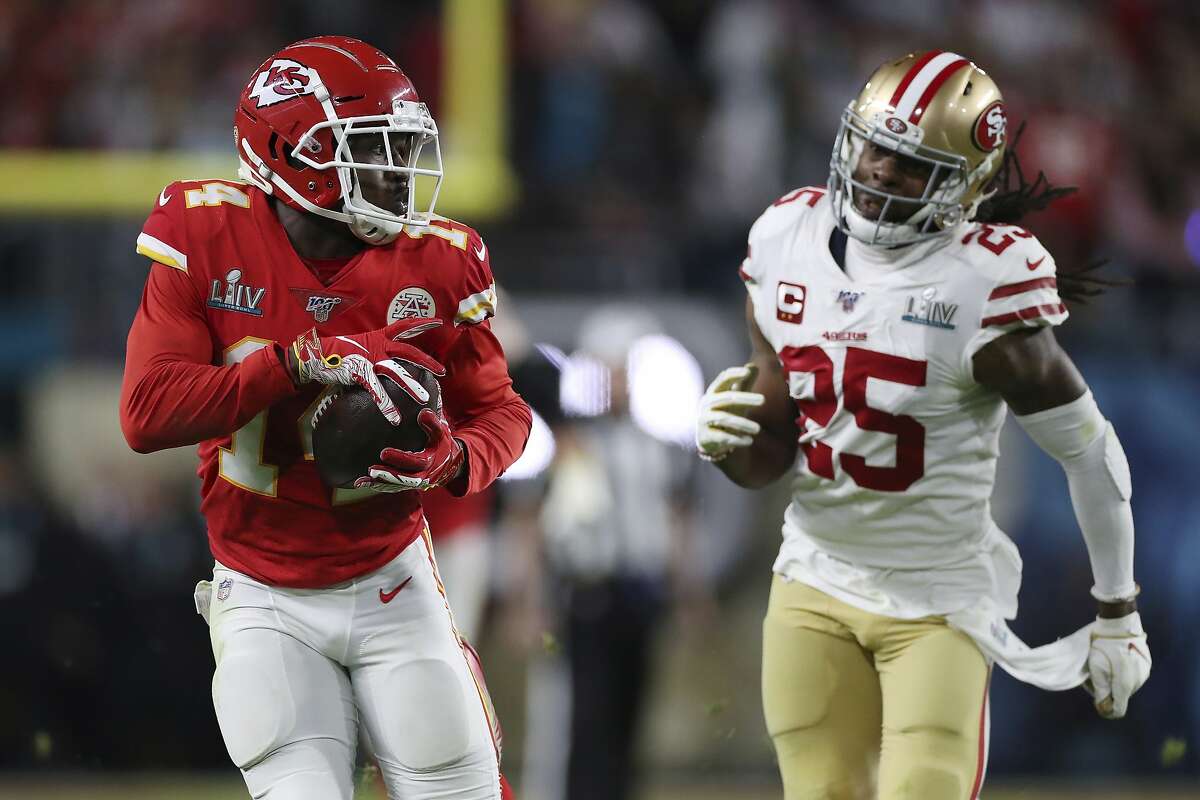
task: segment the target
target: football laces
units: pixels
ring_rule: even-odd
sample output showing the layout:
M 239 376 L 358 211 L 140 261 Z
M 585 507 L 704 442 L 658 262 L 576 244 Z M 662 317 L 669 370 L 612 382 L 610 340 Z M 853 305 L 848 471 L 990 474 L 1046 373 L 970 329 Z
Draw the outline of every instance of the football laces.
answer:
M 331 406 L 333 402 L 342 392 L 339 388 L 329 392 L 321 399 L 313 413 L 311 421 L 311 426 L 315 429 L 325 411 Z

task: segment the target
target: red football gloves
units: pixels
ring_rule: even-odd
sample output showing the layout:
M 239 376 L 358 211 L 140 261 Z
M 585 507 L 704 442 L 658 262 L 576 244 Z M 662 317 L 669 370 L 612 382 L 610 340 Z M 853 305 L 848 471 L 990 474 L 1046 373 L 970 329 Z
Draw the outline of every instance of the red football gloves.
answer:
M 319 337 L 315 327 L 297 337 L 287 354 L 287 366 L 296 385 L 314 382 L 330 385 L 357 385 L 367 390 L 380 410 L 393 425 L 400 425 L 401 417 L 376 374 L 376 364 L 392 358 L 404 359 L 424 367 L 440 377 L 445 374 L 444 368 L 436 361 L 417 348 L 399 340 L 411 338 L 440 326 L 441 320 L 406 318 L 374 331 L 346 336 Z M 405 382 L 399 381 L 402 387 L 408 388 Z
M 416 419 L 428 436 L 428 445 L 418 453 L 386 447 L 380 454 L 381 463 L 371 467 L 367 475 L 358 479 L 354 485 L 359 488 L 369 488 L 376 491 L 393 492 L 413 490 L 424 491 L 444 484 L 457 477 L 464 464 L 465 452 L 460 442 L 452 436 L 451 428 L 442 413 L 423 408 Z

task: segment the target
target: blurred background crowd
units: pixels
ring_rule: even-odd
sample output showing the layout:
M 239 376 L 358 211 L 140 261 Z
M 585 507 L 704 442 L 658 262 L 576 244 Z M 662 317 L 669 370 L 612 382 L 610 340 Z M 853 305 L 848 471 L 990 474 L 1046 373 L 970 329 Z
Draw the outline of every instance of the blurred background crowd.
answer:
M 513 201 L 462 220 L 482 230 L 504 293 L 497 326 L 545 430 L 532 461 L 469 512 L 451 510 L 445 528 L 469 527 L 478 546 L 445 560 L 475 564 L 469 613 L 507 736 L 506 761 L 534 800 L 562 797 L 568 776 L 683 774 L 771 782 L 774 767 L 758 701 L 759 632 L 786 487 L 755 495 L 731 488 L 687 451 L 687 405 L 715 372 L 745 356 L 737 271 L 750 222 L 789 187 L 825 183 L 838 113 L 877 64 L 911 50 L 939 47 L 968 55 L 995 78 L 1024 133 L 1019 150 L 1024 171 L 1080 190 L 1027 222 L 1067 271 L 1107 258 L 1105 274 L 1125 283 L 1073 311 L 1061 337 L 1121 435 L 1134 473 L 1142 615 L 1154 644 L 1155 672 L 1122 724 L 1100 722 L 1083 693 L 1045 694 L 998 675 L 993 685 L 991 777 L 1133 775 L 1185 780 L 1200 775 L 1200 556 L 1200 423 L 1200 148 L 1200 6 L 1181 0 L 979 0 L 842 0 L 516 0 L 501 4 L 505 50 L 503 155 L 513 169 Z M 114 409 L 125 340 L 148 265 L 132 248 L 153 193 L 141 213 L 22 210 L 18 184 L 0 214 L 0 368 L 13 379 L 0 388 L 0 630 L 10 647 L 0 666 L 0 771 L 231 769 L 211 713 L 208 635 L 191 608 L 191 586 L 212 567 L 197 506 L 193 450 L 136 460 L 123 449 Z M 7 0 L 0 5 L 0 62 L 8 99 L 0 123 L 0 163 L 71 153 L 223 153 L 234 170 L 230 131 L 234 103 L 254 67 L 285 43 L 324 32 L 361 37 L 394 56 L 438 117 L 447 99 L 443 1 Z M 1018 633 L 1037 644 L 1074 630 L 1092 614 L 1089 567 L 1058 466 L 1006 431 L 994 510 L 1026 560 Z M 608 398 L 593 408 L 570 398 L 598 374 Z M 574 740 L 594 763 L 577 765 L 565 743 Z M 443 121 L 446 150 L 453 157 L 456 131 Z M 72 179 L 83 185 L 101 178 L 84 168 Z

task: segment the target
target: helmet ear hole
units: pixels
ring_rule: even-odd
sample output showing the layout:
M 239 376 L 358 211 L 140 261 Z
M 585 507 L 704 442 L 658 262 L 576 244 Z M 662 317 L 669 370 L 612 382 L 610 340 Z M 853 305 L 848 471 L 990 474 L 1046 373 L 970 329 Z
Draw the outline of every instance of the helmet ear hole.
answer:
M 269 154 L 273 160 L 278 160 L 282 157 L 287 165 L 293 169 L 299 171 L 307 170 L 309 166 L 291 155 L 292 152 L 295 148 L 281 138 L 277 132 L 272 131 L 267 144 Z M 280 151 L 280 145 L 282 141 L 282 154 Z
M 286 163 L 292 168 L 298 171 L 301 171 L 309 169 L 308 165 L 297 159 L 292 156 L 291 153 L 294 148 L 287 146 L 283 155 Z

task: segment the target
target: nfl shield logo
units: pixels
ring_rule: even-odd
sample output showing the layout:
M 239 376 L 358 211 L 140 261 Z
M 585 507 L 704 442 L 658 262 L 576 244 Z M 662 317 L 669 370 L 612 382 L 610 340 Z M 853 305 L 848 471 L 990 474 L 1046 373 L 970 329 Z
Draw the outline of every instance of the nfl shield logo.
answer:
M 218 601 L 224 601 L 229 597 L 233 584 L 232 578 L 225 578 L 220 581 L 217 596 Z
M 845 290 L 841 290 L 838 294 L 837 300 L 841 303 L 842 310 L 847 313 L 852 312 L 857 302 L 864 293 L 860 292 Z
M 336 305 L 342 302 L 342 298 L 338 297 L 328 297 L 315 295 L 308 298 L 305 311 L 313 313 L 316 323 L 323 323 L 328 322 L 330 316 Z

